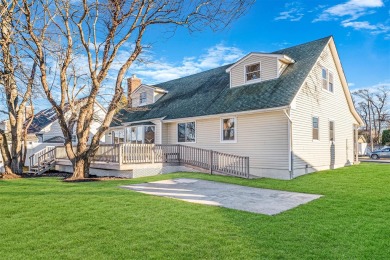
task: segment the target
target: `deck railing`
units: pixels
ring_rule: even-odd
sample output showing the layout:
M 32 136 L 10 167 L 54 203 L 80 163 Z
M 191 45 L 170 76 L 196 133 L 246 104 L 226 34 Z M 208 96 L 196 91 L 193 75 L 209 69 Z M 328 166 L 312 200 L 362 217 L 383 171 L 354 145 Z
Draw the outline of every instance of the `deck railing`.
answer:
M 93 159 L 94 162 L 102 162 L 124 164 L 164 163 L 175 163 L 197 167 L 209 171 L 211 175 L 213 172 L 242 177 L 249 178 L 249 157 L 223 153 L 211 150 L 188 146 L 177 144 L 177 145 L 143 144 L 112 144 L 110 145 L 100 145 Z M 56 159 L 67 158 L 65 147 L 56 147 Z
M 39 165 L 41 160 L 44 160 L 41 158 L 45 158 L 45 157 L 50 155 L 47 153 L 55 148 L 54 146 L 47 146 L 41 150 L 36 152 L 29 157 L 29 168 Z

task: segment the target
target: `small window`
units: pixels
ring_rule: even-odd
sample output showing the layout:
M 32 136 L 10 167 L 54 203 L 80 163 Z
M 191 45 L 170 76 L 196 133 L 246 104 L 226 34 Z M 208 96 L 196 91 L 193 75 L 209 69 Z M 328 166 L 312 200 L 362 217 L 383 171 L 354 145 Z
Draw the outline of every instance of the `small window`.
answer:
M 188 122 L 186 123 L 179 123 L 178 126 L 178 142 L 195 142 L 195 137 L 196 131 L 195 126 L 195 122 Z
M 261 76 L 260 69 L 260 63 L 256 63 L 256 64 L 247 65 L 246 68 L 246 81 L 250 81 L 260 79 L 260 74 Z
M 333 142 L 334 140 L 335 142 L 335 130 L 334 121 L 329 121 L 329 140 Z
M 312 120 L 312 132 L 313 140 L 319 140 L 319 118 L 317 117 L 313 117 Z
M 140 105 L 145 104 L 146 104 L 147 98 L 147 93 L 146 92 L 142 92 L 141 94 L 140 92 L 140 102 L 139 100 Z
M 329 79 L 328 86 L 328 90 L 333 93 L 334 91 L 333 77 L 333 73 L 329 72 Z
M 329 69 L 323 68 L 322 69 L 322 88 L 329 91 L 333 93 L 334 91 L 334 80 L 333 73 L 328 70 Z
M 236 139 L 236 119 L 234 118 L 225 118 L 223 119 L 222 120 L 222 141 L 235 141 Z
M 153 126 L 145 126 L 144 129 L 144 143 L 147 144 L 153 144 L 155 141 L 155 127 Z
M 77 136 L 74 134 L 72 134 L 72 142 L 77 142 Z
M 328 72 L 326 68 L 322 68 L 322 85 L 323 89 L 327 90 L 328 88 Z

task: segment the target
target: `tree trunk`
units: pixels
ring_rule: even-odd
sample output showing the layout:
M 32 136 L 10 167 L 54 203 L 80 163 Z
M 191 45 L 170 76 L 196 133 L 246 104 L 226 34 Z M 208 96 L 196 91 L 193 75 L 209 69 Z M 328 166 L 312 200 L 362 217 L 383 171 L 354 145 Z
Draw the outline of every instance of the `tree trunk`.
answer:
M 76 157 L 74 161 L 74 164 L 73 168 L 74 170 L 73 174 L 69 180 L 80 180 L 85 179 L 89 177 L 89 169 L 91 162 L 87 155 L 80 157 Z
M 5 172 L 1 174 L 0 172 L 0 174 L 3 179 L 8 179 L 21 178 L 13 172 L 12 168 L 11 157 L 8 148 L 8 144 L 7 139 L 4 133 L 0 133 L 0 153 L 3 159 L 3 161 Z

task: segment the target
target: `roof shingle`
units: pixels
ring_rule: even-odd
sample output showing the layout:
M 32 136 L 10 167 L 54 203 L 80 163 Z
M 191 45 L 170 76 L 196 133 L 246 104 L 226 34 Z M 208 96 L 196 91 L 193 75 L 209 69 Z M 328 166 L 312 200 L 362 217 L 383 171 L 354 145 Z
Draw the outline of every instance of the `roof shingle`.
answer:
M 233 64 L 231 64 L 181 78 L 155 85 L 169 92 L 154 103 L 148 106 L 149 109 L 145 111 L 133 111 L 124 109 L 118 112 L 111 126 L 117 126 L 124 122 L 130 122 L 146 120 L 157 118 L 174 119 L 246 111 L 273 108 L 287 106 L 290 104 L 331 37 L 326 37 L 321 39 L 274 52 L 272 54 L 284 54 L 295 60 L 295 63 L 289 65 L 279 78 L 243 86 L 231 88 L 229 86 L 229 75 L 225 70 Z

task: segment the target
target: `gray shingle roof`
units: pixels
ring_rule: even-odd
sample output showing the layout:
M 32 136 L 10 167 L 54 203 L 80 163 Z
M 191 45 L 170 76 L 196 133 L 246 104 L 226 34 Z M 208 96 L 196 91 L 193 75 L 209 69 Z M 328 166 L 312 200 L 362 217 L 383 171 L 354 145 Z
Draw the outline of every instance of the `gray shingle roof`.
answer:
M 131 122 L 165 117 L 165 119 L 173 119 L 236 112 L 282 107 L 290 104 L 331 37 L 327 37 L 321 39 L 274 52 L 272 54 L 284 54 L 295 60 L 295 64 L 290 64 L 279 78 L 243 86 L 232 88 L 229 87 L 229 75 L 225 70 L 233 64 L 231 64 L 156 85 L 168 91 L 168 93 L 154 103 L 148 106 L 149 110 L 143 111 L 129 111 L 125 109 L 119 111 L 111 126 L 117 126 L 124 122 Z
M 40 111 L 36 114 L 35 114 L 32 122 L 29 128 L 28 129 L 28 133 L 37 133 L 43 129 L 45 127 L 56 120 L 57 120 L 57 115 L 54 109 L 52 108 L 48 108 L 50 109 L 45 109 Z M 26 121 L 25 124 L 27 123 Z

